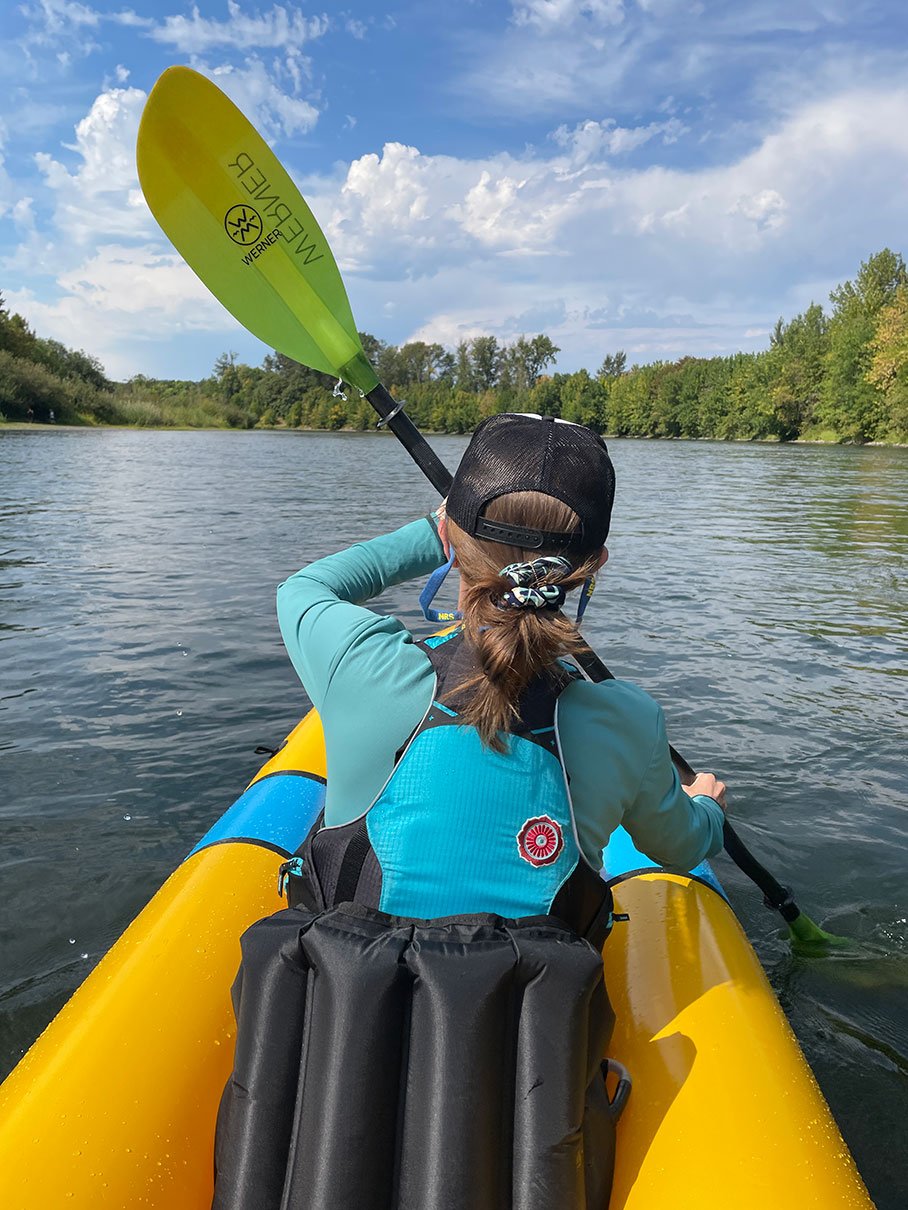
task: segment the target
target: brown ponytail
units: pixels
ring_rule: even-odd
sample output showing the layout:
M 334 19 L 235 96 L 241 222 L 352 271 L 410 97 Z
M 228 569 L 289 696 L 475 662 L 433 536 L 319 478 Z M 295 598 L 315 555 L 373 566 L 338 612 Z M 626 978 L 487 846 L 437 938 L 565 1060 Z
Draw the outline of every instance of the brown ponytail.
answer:
M 476 727 L 484 744 L 501 753 L 507 750 L 499 732 L 507 730 L 517 716 L 520 695 L 535 676 L 553 669 L 556 660 L 584 646 L 576 630 L 564 616 L 551 610 L 499 608 L 494 602 L 513 585 L 498 573 L 509 563 L 531 561 L 541 555 L 562 553 L 556 550 L 533 550 L 480 540 L 467 534 L 448 518 L 448 533 L 462 577 L 462 606 L 464 635 L 478 656 L 479 672 L 454 691 L 470 690 L 469 704 L 460 711 L 464 722 Z M 548 531 L 568 531 L 578 526 L 578 514 L 552 496 L 537 492 L 515 492 L 499 498 L 489 505 L 484 515 L 492 520 Z M 578 587 L 598 570 L 600 553 L 598 549 L 565 577 L 547 578 L 542 582 L 557 582 L 567 590 Z

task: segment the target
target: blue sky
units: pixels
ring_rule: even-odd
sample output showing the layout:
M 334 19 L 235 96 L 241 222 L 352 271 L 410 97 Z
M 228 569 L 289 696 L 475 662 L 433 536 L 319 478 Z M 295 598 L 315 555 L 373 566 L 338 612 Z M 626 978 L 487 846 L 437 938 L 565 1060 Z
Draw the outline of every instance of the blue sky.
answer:
M 448 344 L 485 331 L 505 339 L 546 330 L 561 348 L 559 368 L 597 367 L 605 353 L 624 347 L 631 362 L 765 347 L 772 323 L 818 300 L 883 245 L 908 253 L 908 11 L 900 0 L 741 0 L 459 0 L 308 6 L 225 2 L 92 3 L 72 0 L 0 0 L 0 292 L 39 332 L 98 355 L 112 375 L 203 376 L 226 348 L 257 365 L 266 350 L 215 303 L 160 234 L 139 192 L 134 163 L 135 134 L 144 99 L 160 72 L 173 63 L 187 63 L 214 79 L 266 135 L 312 205 L 341 265 L 359 326 L 387 340 L 432 339 Z

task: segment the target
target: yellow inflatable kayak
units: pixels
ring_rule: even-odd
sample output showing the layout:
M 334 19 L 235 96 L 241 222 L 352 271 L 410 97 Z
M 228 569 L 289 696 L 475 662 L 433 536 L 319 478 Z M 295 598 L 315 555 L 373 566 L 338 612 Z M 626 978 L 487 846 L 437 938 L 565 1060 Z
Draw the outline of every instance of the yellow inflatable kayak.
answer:
M 0 1205 L 6 1210 L 118 1210 L 130 1207 L 195 1210 L 211 1206 L 215 1112 L 232 1063 L 233 1021 L 229 992 L 239 961 L 239 936 L 251 922 L 281 907 L 277 884 L 279 863 L 298 847 L 321 807 L 325 781 L 323 736 L 315 713 L 303 720 L 238 800 L 179 867 L 0 1087 Z M 635 1085 L 618 1128 L 618 1158 L 611 1210 L 657 1210 L 668 1206 L 744 1210 L 841 1210 L 873 1205 L 744 932 L 706 865 L 684 877 L 651 866 L 619 831 L 606 853 L 606 872 L 613 885 L 617 909 L 631 918 L 614 929 L 603 951 L 607 984 L 618 1022 L 609 1053 L 631 1071 Z

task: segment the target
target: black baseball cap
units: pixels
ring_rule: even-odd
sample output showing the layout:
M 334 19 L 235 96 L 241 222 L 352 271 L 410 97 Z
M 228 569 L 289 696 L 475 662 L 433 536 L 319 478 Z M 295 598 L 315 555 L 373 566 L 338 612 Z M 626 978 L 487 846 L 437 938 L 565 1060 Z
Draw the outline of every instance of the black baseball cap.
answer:
M 608 534 L 615 489 L 615 472 L 604 440 L 590 428 L 551 417 L 519 413 L 499 413 L 478 425 L 457 470 L 447 499 L 446 513 L 463 531 L 478 538 L 529 549 L 557 548 L 585 557 L 603 545 Z M 570 532 L 543 531 L 486 519 L 483 514 L 487 504 L 502 496 L 523 491 L 540 492 L 560 500 L 578 515 L 581 526 Z

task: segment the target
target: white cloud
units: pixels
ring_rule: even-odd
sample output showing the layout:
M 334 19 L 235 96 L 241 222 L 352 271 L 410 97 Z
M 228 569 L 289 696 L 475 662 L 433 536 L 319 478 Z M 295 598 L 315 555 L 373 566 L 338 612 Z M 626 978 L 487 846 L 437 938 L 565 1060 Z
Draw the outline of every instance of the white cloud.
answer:
M 501 35 L 473 38 L 470 57 L 452 92 L 488 119 L 490 112 L 522 117 L 549 113 L 559 120 L 602 111 L 636 116 L 650 111 L 666 90 L 685 98 L 700 111 L 709 113 L 719 97 L 737 110 L 760 116 L 767 112 L 758 95 L 763 80 L 780 70 L 788 71 L 801 88 L 812 81 L 823 63 L 847 73 L 850 64 L 862 62 L 866 84 L 882 52 L 867 55 L 859 37 L 853 45 L 843 41 L 843 25 L 852 24 L 857 31 L 867 20 L 866 12 L 846 0 L 748 0 L 747 4 L 707 3 L 703 0 L 511 0 L 511 21 Z M 769 112 L 778 112 L 788 101 L 788 92 L 776 91 L 768 93 Z M 724 129 L 731 115 L 724 111 L 718 124 Z M 838 75 L 839 88 L 848 76 Z
M 116 313 L 128 316 L 142 315 L 144 321 L 160 327 L 167 314 L 176 308 L 177 326 L 210 327 L 213 315 L 222 315 L 221 309 L 201 282 L 173 250 L 163 251 L 155 245 L 132 246 L 105 244 L 78 266 L 60 275 L 59 281 L 64 290 L 96 315 Z
M 389 256 L 397 258 L 404 246 L 411 248 L 407 258 L 411 267 L 423 252 L 434 263 L 440 238 L 457 238 L 457 224 L 447 212 L 447 208 L 462 202 L 465 181 L 476 169 L 474 164 L 447 157 L 425 157 L 415 148 L 389 142 L 380 156 L 372 153 L 352 162 L 332 207 L 327 226 L 329 242 L 348 268 L 378 267 Z
M 12 207 L 11 213 L 13 221 L 19 229 L 28 232 L 34 229 L 35 219 L 33 209 L 34 198 L 27 196 L 23 196 L 18 199 Z
M 630 152 L 657 137 L 663 145 L 674 143 L 690 130 L 678 119 L 673 117 L 666 120 L 632 128 L 619 127 L 612 118 L 599 121 L 589 120 L 579 123 L 572 130 L 563 124 L 552 133 L 551 138 L 560 146 L 569 150 L 574 161 L 582 163 L 606 154 L 615 155 Z
M 147 28 L 153 25 L 153 19 L 138 15 L 132 10 L 122 10 L 112 14 L 106 14 L 107 19 L 125 27 Z
M 4 122 L 0 118 L 0 219 L 4 216 L 12 203 L 13 193 L 13 187 L 5 168 L 4 147 L 7 136 L 7 131 Z
M 763 189 L 755 194 L 740 196 L 728 212 L 732 215 L 741 215 L 755 224 L 758 228 L 763 229 L 780 227 L 784 223 L 787 206 L 784 198 L 774 189 Z
M 188 331 L 212 331 L 235 332 L 238 326 L 176 253 L 152 245 L 132 246 L 112 244 L 99 247 L 92 255 L 59 275 L 60 297 L 52 302 L 39 301 L 29 290 L 6 291 L 9 306 L 23 315 L 43 335 L 52 337 L 72 347 L 83 347 L 99 357 L 113 377 L 127 377 L 136 372 L 135 342 L 167 338 Z
M 276 5 L 268 12 L 245 13 L 235 0 L 227 0 L 228 19 L 223 21 L 202 16 L 197 6 L 193 6 L 189 16 L 171 15 L 149 31 L 149 36 L 184 53 L 191 54 L 202 53 L 215 47 L 256 48 L 282 48 L 301 45 L 326 33 L 330 23 L 326 15 L 307 17 L 298 8 Z
M 83 246 L 111 236 L 137 236 L 150 231 L 150 220 L 138 183 L 135 162 L 135 142 L 145 93 L 135 88 L 114 88 L 101 93 L 95 100 L 88 114 L 75 127 L 76 142 L 67 148 L 78 155 L 79 161 L 73 171 L 45 152 L 36 153 L 35 160 L 55 200 L 54 223 L 57 236 L 69 242 Z
M 132 9 L 115 12 L 102 12 L 75 0 L 37 0 L 37 2 L 23 4 L 20 10 L 32 27 L 22 43 L 28 54 L 31 47 L 49 47 L 65 39 L 70 43 L 67 50 L 57 57 L 63 67 L 68 64 L 74 53 L 84 56 L 101 49 L 97 42 L 85 36 L 87 30 L 99 30 L 104 21 L 126 27 L 146 27 L 153 24 L 151 19 L 138 16 Z
M 623 0 L 517 0 L 513 5 L 513 19 L 517 25 L 535 25 L 544 29 L 555 26 L 562 28 L 571 25 L 584 18 L 596 23 L 617 24 L 625 18 L 625 6 Z
M 245 67 L 239 68 L 228 65 L 209 69 L 200 64 L 195 65 L 212 79 L 235 103 L 265 137 L 272 140 L 281 135 L 290 136 L 307 133 L 317 124 L 319 110 L 307 99 L 284 92 L 274 81 L 282 75 L 291 79 L 295 90 L 299 88 L 306 70 L 306 62 L 291 54 L 280 61 L 276 60 L 270 67 L 254 56 L 247 57 Z
M 42 26 L 44 35 L 50 38 L 73 28 L 97 28 L 101 19 L 101 14 L 86 5 L 68 0 L 38 0 L 38 4 L 27 4 L 22 7 L 22 11 L 27 18 Z

